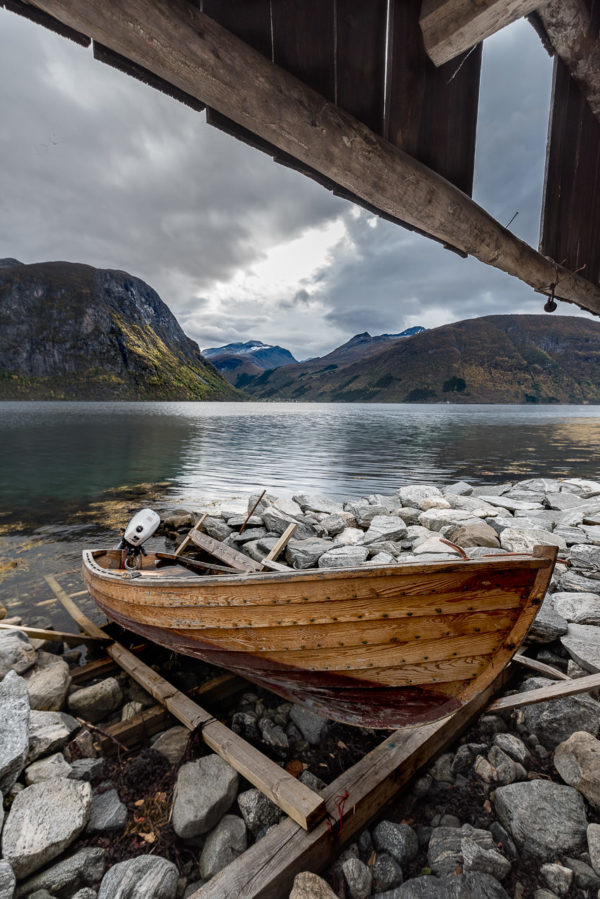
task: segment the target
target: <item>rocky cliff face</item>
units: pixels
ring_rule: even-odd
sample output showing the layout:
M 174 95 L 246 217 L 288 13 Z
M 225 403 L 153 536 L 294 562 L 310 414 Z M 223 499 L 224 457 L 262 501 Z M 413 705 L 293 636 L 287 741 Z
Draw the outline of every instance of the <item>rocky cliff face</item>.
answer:
M 98 269 L 86 265 L 58 262 L 23 265 L 14 260 L 3 260 L 0 266 L 0 399 L 192 399 L 201 400 L 240 398 L 225 379 L 202 356 L 197 344 L 185 335 L 171 312 L 155 291 L 142 281 L 124 272 Z

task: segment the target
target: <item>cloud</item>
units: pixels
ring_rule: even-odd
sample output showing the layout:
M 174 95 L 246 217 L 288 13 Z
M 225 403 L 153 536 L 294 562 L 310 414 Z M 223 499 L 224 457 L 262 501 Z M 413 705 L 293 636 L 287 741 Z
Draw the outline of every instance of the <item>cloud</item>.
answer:
M 206 125 L 204 116 L 96 61 L 88 51 L 2 9 L 0 13 L 0 107 L 2 111 L 0 187 L 0 257 L 13 256 L 25 262 L 62 259 L 130 271 L 153 286 L 177 316 L 184 330 L 202 346 L 255 338 L 289 347 L 298 358 L 322 354 L 360 331 L 395 332 L 414 324 L 429 326 L 497 311 L 541 311 L 543 299 L 519 282 L 471 259 L 464 261 L 433 242 L 377 218 L 336 197 L 298 173 L 273 163 L 271 158 Z M 504 224 L 518 211 L 511 229 L 530 243 L 537 243 L 552 65 L 531 27 L 522 21 L 485 42 L 474 197 Z

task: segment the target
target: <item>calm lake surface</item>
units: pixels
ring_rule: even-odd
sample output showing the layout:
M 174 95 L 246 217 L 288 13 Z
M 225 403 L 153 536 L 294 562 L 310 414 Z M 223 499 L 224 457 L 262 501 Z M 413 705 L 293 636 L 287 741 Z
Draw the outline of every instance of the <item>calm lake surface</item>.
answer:
M 129 509 L 158 502 L 161 508 L 183 506 L 199 509 L 205 499 L 231 497 L 234 507 L 243 508 L 247 494 L 266 488 L 279 496 L 312 491 L 340 499 L 376 493 L 391 493 L 404 483 L 448 483 L 462 478 L 474 484 L 539 476 L 572 476 L 599 477 L 600 406 L 549 406 L 238 403 L 80 403 L 4 402 L 0 404 L 0 598 L 18 609 L 39 603 L 40 574 L 77 567 L 80 549 L 102 539 L 111 539 L 129 518 Z M 152 485 L 137 491 L 136 484 Z

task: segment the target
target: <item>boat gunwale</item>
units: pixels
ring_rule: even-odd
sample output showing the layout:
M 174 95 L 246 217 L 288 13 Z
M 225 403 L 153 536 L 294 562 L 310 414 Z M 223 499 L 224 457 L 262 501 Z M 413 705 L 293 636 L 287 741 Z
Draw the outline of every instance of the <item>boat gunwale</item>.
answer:
M 252 571 L 218 575 L 191 575 L 185 578 L 162 575 L 159 579 L 153 574 L 145 579 L 143 569 L 133 577 L 125 570 L 103 568 L 94 558 L 95 553 L 107 553 L 104 549 L 83 550 L 82 555 L 83 567 L 90 575 L 111 582 L 115 581 L 137 587 L 154 585 L 157 589 L 200 586 L 213 587 L 259 583 L 263 581 L 270 583 L 298 583 L 328 580 L 367 579 L 376 576 L 392 576 L 417 575 L 431 572 L 442 573 L 452 573 L 464 571 L 483 572 L 526 568 L 532 570 L 541 569 L 554 562 L 557 546 L 543 544 L 534 547 L 531 553 L 513 554 L 492 554 L 475 559 L 437 560 L 419 563 L 413 562 L 382 566 L 374 565 L 349 568 L 315 568 L 286 571 Z

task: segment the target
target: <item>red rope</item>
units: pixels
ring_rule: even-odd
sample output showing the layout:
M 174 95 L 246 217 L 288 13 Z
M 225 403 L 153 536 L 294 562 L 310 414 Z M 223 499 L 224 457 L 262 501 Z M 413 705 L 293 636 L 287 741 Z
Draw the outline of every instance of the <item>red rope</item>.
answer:
M 343 826 L 343 818 L 345 801 L 349 798 L 349 794 L 347 790 L 344 793 L 334 797 L 334 801 L 338 814 L 338 819 L 337 821 L 333 819 L 333 826 L 328 817 L 327 823 L 326 821 L 329 830 L 333 835 L 337 837 L 341 835 Z

